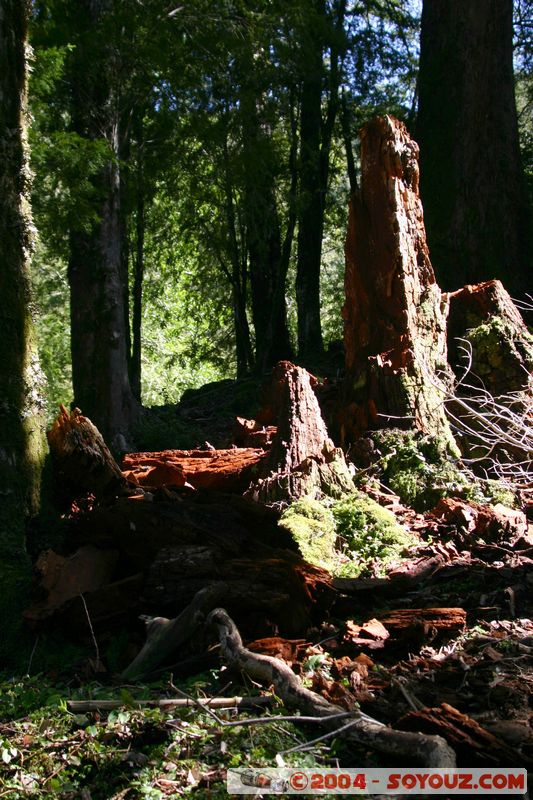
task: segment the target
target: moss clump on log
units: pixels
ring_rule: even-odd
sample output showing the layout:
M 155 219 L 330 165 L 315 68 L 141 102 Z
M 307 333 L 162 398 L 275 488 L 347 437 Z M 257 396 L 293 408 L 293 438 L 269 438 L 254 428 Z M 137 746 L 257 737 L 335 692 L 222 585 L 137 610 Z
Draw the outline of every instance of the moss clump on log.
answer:
M 469 364 L 472 374 L 466 377 L 466 383 L 485 389 L 493 395 L 502 395 L 522 390 L 528 384 L 528 377 L 533 369 L 533 337 L 527 328 L 518 309 L 500 281 L 494 280 L 474 285 L 468 285 L 457 291 L 445 296 L 449 300 L 448 343 L 450 363 L 460 378 Z M 465 340 L 470 347 L 471 353 L 465 353 Z
M 337 535 L 335 521 L 332 511 L 324 503 L 312 498 L 303 498 L 293 503 L 283 514 L 279 523 L 281 527 L 289 531 L 297 544 L 303 557 L 311 563 L 331 569 Z
M 384 575 L 391 562 L 398 560 L 406 549 L 416 543 L 416 539 L 405 530 L 396 520 L 395 516 L 362 492 L 356 492 L 335 503 L 332 509 L 341 551 L 344 557 L 349 556 L 350 560 L 336 570 L 339 575 L 354 577 L 364 572 L 372 571 L 378 575 Z
M 334 574 L 345 577 L 356 577 L 363 573 L 383 574 L 391 562 L 398 560 L 406 548 L 417 542 L 397 521 L 393 514 L 362 492 L 355 491 L 339 500 L 325 499 L 321 501 L 311 498 L 304 498 L 294 503 L 283 512 L 279 525 L 291 534 L 305 559 L 311 563 L 327 569 Z
M 478 478 L 465 472 L 460 461 L 449 455 L 438 438 L 400 429 L 370 432 L 366 438 L 359 441 L 353 450 L 352 456 L 357 466 L 365 467 L 365 477 L 372 474 L 398 495 L 402 503 L 419 512 L 433 509 L 441 498 L 451 496 L 479 503 L 501 503 L 511 507 L 515 504 L 514 494 L 505 485 L 498 481 Z

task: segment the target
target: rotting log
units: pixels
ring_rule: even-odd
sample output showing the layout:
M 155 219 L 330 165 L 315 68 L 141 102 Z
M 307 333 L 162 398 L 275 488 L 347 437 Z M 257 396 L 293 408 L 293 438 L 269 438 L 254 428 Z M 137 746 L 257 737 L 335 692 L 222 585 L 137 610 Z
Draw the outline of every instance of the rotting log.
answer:
M 441 736 L 429 736 L 419 733 L 408 733 L 392 729 L 356 710 L 352 719 L 332 719 L 343 711 L 341 707 L 333 704 L 320 695 L 306 688 L 288 665 L 279 659 L 254 653 L 244 647 L 238 629 L 223 608 L 216 608 L 209 615 L 205 623 L 216 628 L 221 646 L 222 657 L 230 666 L 247 674 L 250 678 L 274 687 L 275 693 L 290 707 L 296 708 L 306 714 L 324 718 L 325 724 L 333 730 L 343 727 L 342 735 L 395 758 L 406 759 L 410 762 L 430 767 L 455 767 L 455 754 Z
M 110 582 L 119 557 L 117 549 L 99 549 L 89 544 L 80 548 L 70 557 L 64 557 L 51 550 L 43 551 L 36 562 L 35 569 L 40 576 L 40 589 L 47 594 L 45 599 L 34 603 L 24 614 L 27 620 L 35 623 L 48 617 L 70 600 L 87 592 L 92 593 Z
M 151 453 L 130 453 L 125 455 L 123 459 L 124 474 L 129 481 L 145 488 L 155 488 L 167 485 L 182 487 L 188 484 L 196 489 L 201 488 L 240 492 L 244 491 L 265 457 L 265 451 L 258 446 L 254 447 L 214 450 L 169 450 Z
M 288 502 L 306 496 L 319 496 L 323 494 L 336 497 L 353 490 L 353 483 L 341 449 L 335 447 L 328 434 L 312 384 L 315 379 L 306 370 L 287 361 L 281 361 L 274 368 L 272 381 L 277 412 L 277 429 L 270 450 L 262 463 L 261 473 L 247 492 L 247 496 L 264 503 Z
M 94 507 L 89 514 L 75 513 L 70 522 L 69 541 L 73 548 L 80 547 L 104 554 L 111 550 L 119 553 L 114 573 L 106 576 L 108 583 L 75 588 L 62 604 L 46 598 L 30 608 L 28 614 L 34 621 L 60 625 L 74 636 L 86 631 L 87 613 L 78 595 L 83 590 L 87 609 L 95 627 L 114 627 L 122 620 L 123 627 L 134 626 L 139 613 L 170 617 L 179 616 L 201 590 L 219 586 L 216 604 L 226 603 L 251 639 L 278 633 L 287 636 L 301 636 L 327 614 L 337 594 L 332 587 L 329 573 L 306 562 L 297 551 L 297 547 L 289 533 L 277 525 L 279 513 L 238 496 L 200 490 L 188 495 L 168 499 L 160 495 L 120 498 L 115 503 Z M 77 582 L 77 570 L 72 571 L 68 560 L 60 559 L 60 566 L 65 566 L 64 582 Z M 51 588 L 41 584 L 40 594 L 49 594 Z
M 343 310 L 346 362 L 345 405 L 338 419 L 342 441 L 353 441 L 368 429 L 402 424 L 437 436 L 444 446 L 458 452 L 442 405 L 452 376 L 447 363 L 446 332 L 446 305 L 436 282 L 428 251 L 419 191 L 418 145 L 410 138 L 405 125 L 392 117 L 386 116 L 369 121 L 361 131 L 361 189 L 351 200 L 346 244 L 345 303 Z
M 402 730 L 421 731 L 431 735 L 443 736 L 453 746 L 462 762 L 475 766 L 496 764 L 502 767 L 509 767 L 516 766 L 518 760 L 529 765 L 533 764 L 531 759 L 519 754 L 504 742 L 482 727 L 478 722 L 445 702 L 439 707 L 410 712 L 400 719 L 398 723 Z
M 256 420 L 251 420 L 240 417 L 236 417 L 233 434 L 233 441 L 237 446 L 244 447 L 258 447 L 267 448 L 271 446 L 273 438 L 277 432 L 277 428 L 272 425 L 265 425 Z
M 76 408 L 70 412 L 61 404 L 59 414 L 47 435 L 56 477 L 56 484 L 73 499 L 83 493 L 92 493 L 98 498 L 106 499 L 128 492 L 128 483 L 96 426 Z
M 489 543 L 505 543 L 510 546 L 516 541 L 528 534 L 528 522 L 524 513 L 515 509 L 508 508 L 500 503 L 493 506 L 455 498 L 446 497 L 440 499 L 432 514 L 440 521 L 446 522 L 451 528 L 451 537 L 461 546 L 468 542 L 475 544 L 479 539 Z

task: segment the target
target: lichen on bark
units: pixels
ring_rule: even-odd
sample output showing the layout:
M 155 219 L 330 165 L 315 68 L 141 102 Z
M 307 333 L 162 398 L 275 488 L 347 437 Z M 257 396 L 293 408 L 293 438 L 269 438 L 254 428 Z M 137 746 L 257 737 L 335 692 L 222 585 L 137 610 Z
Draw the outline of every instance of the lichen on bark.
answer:
M 29 201 L 30 177 L 26 137 L 27 21 L 28 5 L 22 0 L 5 0 L 0 18 L 0 237 L 3 253 L 0 275 L 2 302 L 0 306 L 0 323 L 2 330 L 0 341 L 0 383 L 3 389 L 0 404 L 0 485 L 2 494 L 0 506 L 0 610 L 3 620 L 3 632 L 0 641 L 0 655 L 4 659 L 13 655 L 13 647 L 20 625 L 20 611 L 30 575 L 25 539 L 27 519 L 38 510 L 40 494 L 40 475 L 45 453 L 44 422 L 42 394 L 43 379 L 35 346 L 30 308 L 29 262 L 33 248 L 34 230 Z

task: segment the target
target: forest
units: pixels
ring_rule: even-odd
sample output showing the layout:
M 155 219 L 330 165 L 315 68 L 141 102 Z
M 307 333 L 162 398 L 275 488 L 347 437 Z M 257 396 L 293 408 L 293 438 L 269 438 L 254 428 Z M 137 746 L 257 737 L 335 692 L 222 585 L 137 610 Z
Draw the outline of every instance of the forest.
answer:
M 408 768 L 498 770 L 491 796 L 528 795 L 527 775 L 533 768 L 533 284 L 533 2 L 524 0 L 0 0 L 0 417 L 0 799 L 124 800 L 291 793 L 293 770 Z M 361 775 L 348 789 L 328 783 L 311 796 L 379 796 Z M 431 796 L 404 783 L 380 796 Z

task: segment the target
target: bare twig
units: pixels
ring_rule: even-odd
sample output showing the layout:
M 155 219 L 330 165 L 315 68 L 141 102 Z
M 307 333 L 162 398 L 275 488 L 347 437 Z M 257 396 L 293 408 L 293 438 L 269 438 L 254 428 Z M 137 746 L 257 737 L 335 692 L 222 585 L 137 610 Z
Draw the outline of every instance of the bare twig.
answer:
M 90 631 L 95 649 L 96 657 L 96 668 L 98 669 L 102 663 L 100 657 L 99 647 L 97 642 L 89 613 L 85 599 L 82 593 L 80 593 L 80 597 L 82 601 L 85 611 Z

